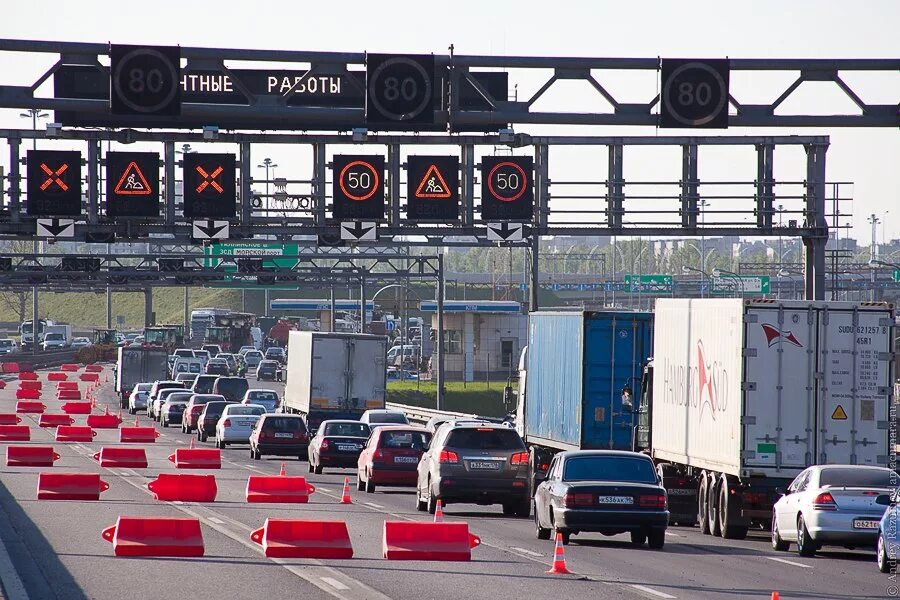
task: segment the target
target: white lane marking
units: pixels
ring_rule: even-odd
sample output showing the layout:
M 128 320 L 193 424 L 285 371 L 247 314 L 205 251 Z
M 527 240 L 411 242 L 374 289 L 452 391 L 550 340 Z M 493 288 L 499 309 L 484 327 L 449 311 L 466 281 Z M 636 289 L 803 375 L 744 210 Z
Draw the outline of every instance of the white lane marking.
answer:
M 765 557 L 766 559 L 802 568 L 813 569 L 812 566 L 797 562 L 777 557 Z
M 372 502 L 366 502 L 362 503 L 364 504 L 371 507 L 381 509 L 385 508 L 385 507 L 376 503 Z
M 224 525 L 224 521 L 215 517 L 209 517 L 209 521 L 220 525 Z
M 321 580 L 326 583 L 338 590 L 349 590 L 350 588 L 341 582 L 333 578 L 329 577 L 320 577 Z
M 509 547 L 513 550 L 529 555 L 536 557 L 543 557 L 543 554 L 519 547 Z
M 666 599 L 676 599 L 677 597 L 642 585 L 636 584 L 631 584 L 631 587 L 638 590 L 656 597 Z
M 681 535 L 667 531 L 666 530 L 665 535 L 673 537 L 681 538 L 686 537 L 685 535 Z

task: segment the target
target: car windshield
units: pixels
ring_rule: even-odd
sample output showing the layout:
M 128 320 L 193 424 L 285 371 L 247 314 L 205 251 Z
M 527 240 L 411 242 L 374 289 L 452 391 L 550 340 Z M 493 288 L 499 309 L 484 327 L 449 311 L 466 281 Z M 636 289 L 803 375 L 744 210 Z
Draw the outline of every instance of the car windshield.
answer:
M 845 487 L 892 487 L 896 485 L 893 481 L 896 476 L 888 469 L 844 468 L 832 468 L 821 469 L 820 478 L 820 486 Z
M 383 431 L 380 438 L 379 443 L 382 448 L 398 448 L 419 450 L 423 450 L 430 439 L 430 435 L 424 432 L 406 431 Z
M 297 431 L 304 432 L 306 429 L 302 419 L 298 417 L 276 417 L 274 418 L 266 419 L 263 426 L 264 430 L 289 431 Z
M 272 401 L 277 401 L 278 397 L 275 392 L 267 391 L 251 391 L 248 395 L 248 400 L 257 401 L 263 400 Z
M 524 443 L 519 435 L 514 430 L 506 429 L 482 428 L 461 428 L 453 431 L 449 434 L 446 445 L 452 447 L 491 450 L 512 450 L 525 449 Z
M 585 456 L 569 458 L 564 462 L 563 481 L 571 482 L 582 481 L 592 481 L 596 480 L 647 483 L 657 483 L 656 474 L 651 461 L 646 459 L 615 456 Z
M 55 340 L 59 340 L 63 339 L 63 338 L 62 334 L 50 333 L 45 336 L 45 340 L 51 341 Z
M 326 425 L 323 435 L 330 436 L 341 436 L 367 438 L 370 433 L 370 429 L 365 423 L 331 423 Z
M 245 405 L 241 406 L 232 406 L 228 408 L 228 416 L 239 415 L 260 415 L 265 414 L 265 408 L 260 406 L 254 406 Z
M 407 424 L 408 420 L 404 414 L 395 412 L 384 412 L 382 413 L 370 413 L 367 417 L 370 423 L 384 423 Z

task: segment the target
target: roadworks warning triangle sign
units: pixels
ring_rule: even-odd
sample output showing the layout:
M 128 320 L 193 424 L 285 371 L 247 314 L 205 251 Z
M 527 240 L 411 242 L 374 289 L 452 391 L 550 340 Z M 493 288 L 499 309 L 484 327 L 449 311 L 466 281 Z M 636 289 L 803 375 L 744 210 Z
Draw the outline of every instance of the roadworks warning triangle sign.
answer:
M 144 175 L 135 161 L 131 161 L 123 173 L 114 190 L 117 195 L 150 195 L 152 191 Z
M 427 170 L 423 178 L 419 184 L 414 195 L 419 198 L 431 198 L 446 199 L 452 197 L 452 192 L 435 164 L 431 164 Z
M 841 405 L 837 405 L 831 416 L 832 420 L 847 420 L 848 417 L 845 411 Z

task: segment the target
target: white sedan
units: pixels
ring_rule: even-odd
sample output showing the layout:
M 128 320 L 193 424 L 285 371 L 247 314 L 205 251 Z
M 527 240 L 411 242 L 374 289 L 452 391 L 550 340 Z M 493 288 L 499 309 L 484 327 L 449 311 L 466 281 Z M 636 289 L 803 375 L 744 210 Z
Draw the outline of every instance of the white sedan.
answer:
M 86 347 L 91 345 L 91 341 L 86 337 L 77 337 L 73 339 L 72 344 L 71 343 L 72 348 L 81 348 Z
M 797 476 L 774 506 L 771 535 L 773 548 L 778 551 L 788 550 L 791 543 L 796 543 L 800 556 L 811 556 L 824 545 L 851 547 L 875 548 L 880 522 L 886 507 L 876 503 L 877 496 L 891 492 L 896 486 L 897 475 L 890 469 L 883 467 L 855 465 L 821 465 L 807 468 Z
M 216 426 L 216 447 L 223 449 L 230 443 L 236 443 L 247 444 L 251 434 L 261 416 L 266 413 L 266 408 L 260 405 L 252 404 L 229 404 L 225 408 Z

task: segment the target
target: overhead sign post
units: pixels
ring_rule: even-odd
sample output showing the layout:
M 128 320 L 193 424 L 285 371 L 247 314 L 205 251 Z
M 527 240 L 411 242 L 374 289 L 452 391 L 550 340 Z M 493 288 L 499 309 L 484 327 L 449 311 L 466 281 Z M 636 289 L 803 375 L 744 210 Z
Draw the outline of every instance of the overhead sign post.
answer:
M 484 221 L 531 221 L 533 217 L 533 162 L 531 157 L 523 156 L 483 156 L 482 161 L 482 178 L 481 215 Z
M 110 217 L 160 217 L 159 171 L 159 153 L 135 153 L 109 152 L 106 156 L 106 214 Z
M 407 156 L 407 219 L 411 221 L 425 221 L 450 222 L 459 220 L 459 159 L 455 156 Z
M 78 216 L 82 215 L 81 180 L 81 153 L 76 151 L 29 150 L 27 156 L 27 214 L 33 216 Z
M 184 216 L 189 219 L 200 218 L 200 219 L 211 218 L 230 219 L 235 217 L 236 209 L 235 154 L 210 154 L 188 153 L 183 155 L 184 195 Z
M 366 123 L 381 128 L 395 128 L 399 124 L 434 124 L 435 70 L 433 55 L 397 55 L 369 54 L 366 59 L 367 65 Z
M 660 104 L 660 128 L 728 128 L 728 123 L 730 64 L 728 59 L 706 59 L 702 60 L 682 59 L 662 59 L 661 69 Z
M 121 115 L 147 115 L 178 116 L 181 111 L 180 47 L 150 47 L 119 45 L 112 45 L 110 49 L 111 64 L 110 71 L 110 106 L 112 114 Z
M 359 220 L 384 220 L 385 209 L 383 180 L 384 164 L 384 156 L 376 156 L 334 155 L 333 160 L 333 217 L 340 221 Z

